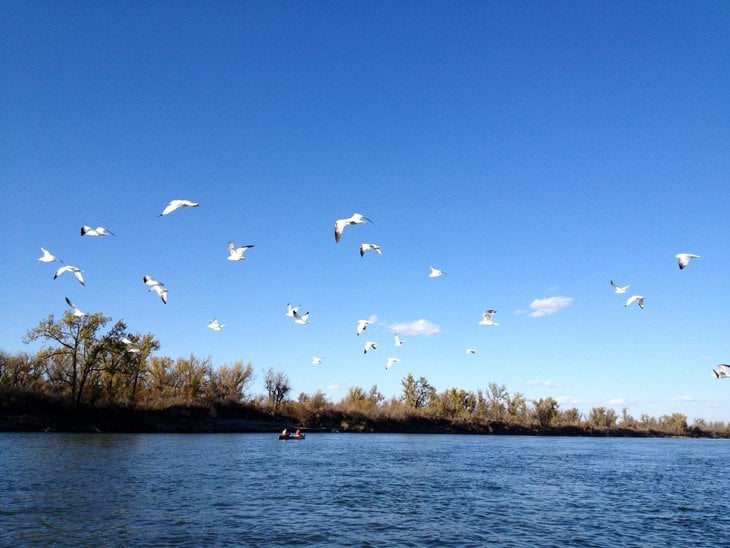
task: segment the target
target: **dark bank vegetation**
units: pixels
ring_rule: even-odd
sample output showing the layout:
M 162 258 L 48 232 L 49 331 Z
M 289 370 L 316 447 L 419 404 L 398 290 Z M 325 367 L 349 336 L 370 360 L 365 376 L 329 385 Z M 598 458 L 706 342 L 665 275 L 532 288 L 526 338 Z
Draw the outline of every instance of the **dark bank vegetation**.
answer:
M 408 375 L 402 379 L 400 395 L 386 399 L 374 385 L 369 390 L 353 385 L 340 401 L 332 401 L 322 392 L 293 396 L 289 379 L 283 371 L 262 370 L 265 394 L 251 394 L 254 371 L 252 364 L 242 361 L 214 366 L 210 359 L 192 355 L 175 359 L 152 354 L 161 348 L 153 333 L 132 333 L 122 320 L 111 325 L 111 319 L 99 313 L 79 318 L 67 312 L 60 320 L 51 315 L 26 333 L 25 342 L 41 341 L 45 344 L 36 354 L 0 352 L 0 431 L 211 432 L 275 431 L 286 425 L 321 430 L 367 432 L 500 433 L 558 435 L 679 436 L 730 437 L 730 424 L 695 420 L 690 426 L 682 413 L 652 417 L 644 414 L 635 419 L 625 407 L 619 414 L 612 408 L 595 407 L 585 416 L 576 408 L 562 409 L 554 398 L 528 400 L 519 392 L 510 394 L 504 386 L 494 382 L 474 391 L 454 387 L 439 392 L 426 378 Z

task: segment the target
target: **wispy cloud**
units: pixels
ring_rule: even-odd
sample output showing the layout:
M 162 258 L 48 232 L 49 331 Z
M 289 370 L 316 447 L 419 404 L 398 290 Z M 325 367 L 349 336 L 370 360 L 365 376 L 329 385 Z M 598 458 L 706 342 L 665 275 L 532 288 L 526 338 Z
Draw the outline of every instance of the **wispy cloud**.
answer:
M 623 398 L 612 398 L 608 400 L 609 405 L 624 405 L 628 402 Z
M 420 319 L 412 322 L 404 322 L 392 324 L 390 326 L 390 330 L 394 333 L 398 333 L 413 336 L 432 336 L 439 335 L 442 331 L 439 326 L 425 319 Z
M 695 398 L 689 395 L 682 395 L 676 398 L 675 397 L 675 401 L 681 401 L 690 402 L 695 401 Z
M 532 311 L 529 316 L 536 318 L 553 314 L 571 305 L 573 301 L 573 297 L 558 296 L 533 300 L 529 307 Z
M 331 384 L 326 386 L 326 390 L 329 392 L 336 392 L 340 390 L 341 388 L 342 387 L 338 384 Z
M 558 396 L 554 398 L 561 406 L 568 405 L 580 405 L 584 403 L 583 401 L 579 399 L 572 396 Z
M 521 383 L 526 386 L 540 386 L 550 388 L 554 388 L 562 386 L 551 380 L 529 380 Z

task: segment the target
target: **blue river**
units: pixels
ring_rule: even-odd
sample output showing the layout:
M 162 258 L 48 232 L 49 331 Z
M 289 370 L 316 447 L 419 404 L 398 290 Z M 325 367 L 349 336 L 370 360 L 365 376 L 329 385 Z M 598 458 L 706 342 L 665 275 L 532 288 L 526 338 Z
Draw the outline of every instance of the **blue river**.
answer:
M 302 441 L 280 441 L 272 434 L 52 434 L 0 433 L 0 545 L 189 546 L 231 545 L 250 546 L 312 545 L 329 546 L 726 546 L 730 545 L 730 475 L 727 468 L 730 440 L 589 438 L 557 437 L 363 434 L 310 434 Z

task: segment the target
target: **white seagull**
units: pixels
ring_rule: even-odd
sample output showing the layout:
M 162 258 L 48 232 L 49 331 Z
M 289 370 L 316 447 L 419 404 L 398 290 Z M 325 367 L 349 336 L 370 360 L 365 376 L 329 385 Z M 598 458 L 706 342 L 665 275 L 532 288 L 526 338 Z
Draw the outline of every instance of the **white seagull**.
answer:
M 400 339 L 399 334 L 396 333 L 394 336 L 394 343 L 396 347 L 399 347 L 403 345 L 406 341 Z
M 301 315 L 295 310 L 293 310 L 294 323 L 301 324 L 306 324 L 310 323 L 308 322 L 309 312 L 304 313 L 306 314 Z
M 67 272 L 72 272 L 78 281 L 83 285 L 85 284 L 82 274 L 82 270 L 74 266 L 67 265 L 59 268 L 56 272 L 54 276 L 54 280 L 64 273 Z
M 228 255 L 227 260 L 234 261 L 241 261 L 245 260 L 244 254 L 246 250 L 254 247 L 254 245 L 243 245 L 236 248 L 233 241 L 228 241 L 227 248 L 229 252 L 229 257 Z
M 479 325 L 491 326 L 495 326 L 500 325 L 493 321 L 491 317 L 498 311 L 491 309 L 485 311 L 482 315 L 482 319 L 479 323 Z
M 145 275 L 143 278 L 144 283 L 149 287 L 149 291 L 154 291 L 166 305 L 167 301 L 167 289 L 164 284 L 156 280 L 150 276 Z
M 642 309 L 644 308 L 644 303 L 645 297 L 643 296 L 637 295 L 633 295 L 627 299 L 626 304 L 625 302 L 625 307 L 629 306 L 635 302 L 637 302 L 638 306 Z
M 730 365 L 724 364 L 718 364 L 717 368 L 712 370 L 715 377 L 719 379 L 722 378 L 730 378 Z
M 370 219 L 358 213 L 354 213 L 351 217 L 343 219 L 336 220 L 334 227 L 335 241 L 339 242 L 345 227 L 348 225 L 361 224 L 368 222 L 372 222 Z
M 367 326 L 373 323 L 372 321 L 368 320 L 358 320 L 356 330 L 356 332 L 358 336 L 362 334 L 367 328 Z
M 93 228 L 87 225 L 83 225 L 80 232 L 82 236 L 90 236 L 97 237 L 101 236 L 116 235 L 102 226 L 100 226 Z
M 128 352 L 133 353 L 140 353 L 140 350 L 134 342 L 129 339 L 125 337 L 123 337 L 119 340 L 126 346 L 125 350 Z
M 368 251 L 372 250 L 377 252 L 380 255 L 382 255 L 381 249 L 379 245 L 370 243 L 364 243 L 360 245 L 360 252 L 361 258 Z
M 292 307 L 290 302 L 287 305 L 287 309 L 286 316 L 291 317 L 293 318 L 300 307 L 300 305 L 295 306 L 297 307 Z
M 323 360 L 321 357 L 317 356 L 313 356 L 312 359 L 312 365 L 316 366 L 322 364 Z
M 223 327 L 225 327 L 225 324 L 221 324 L 217 319 L 212 319 L 214 320 L 210 320 L 207 327 L 212 330 L 217 331 L 222 331 Z
M 200 204 L 187 200 L 176 199 L 169 202 L 169 204 L 164 208 L 162 212 L 159 216 L 164 216 L 182 207 L 196 207 Z
M 681 253 L 674 255 L 678 260 L 678 265 L 681 270 L 687 267 L 691 259 L 700 258 L 700 256 L 695 254 L 687 253 Z
M 58 262 L 62 263 L 64 262 L 44 248 L 42 247 L 41 247 L 41 252 L 42 250 L 43 255 L 37 259 L 38 261 L 45 262 Z
M 363 352 L 366 353 L 370 350 L 378 349 L 377 348 L 377 347 L 379 343 L 371 342 L 373 341 L 369 341 L 365 343 L 364 347 Z
M 610 280 L 610 284 L 614 289 L 616 294 L 622 294 L 626 293 L 626 292 L 630 286 L 631 285 L 623 286 L 619 286 L 612 280 Z
M 429 273 L 429 277 L 432 278 L 436 278 L 444 276 L 445 274 L 443 271 L 432 266 L 430 266 L 431 272 Z
M 477 351 L 473 348 L 467 348 L 465 352 L 467 354 L 475 354 L 476 352 Z
M 151 277 L 152 276 L 145 275 L 143 278 L 144 283 L 148 286 L 150 286 L 149 292 L 150 291 L 151 291 L 154 286 L 164 286 L 164 284 Z
M 388 357 L 386 363 L 386 369 L 390 369 L 394 365 L 401 362 L 401 359 L 393 357 Z
M 74 305 L 71 300 L 67 297 L 65 299 L 68 305 L 73 311 L 73 316 L 80 317 L 86 316 L 87 314 L 83 312 Z

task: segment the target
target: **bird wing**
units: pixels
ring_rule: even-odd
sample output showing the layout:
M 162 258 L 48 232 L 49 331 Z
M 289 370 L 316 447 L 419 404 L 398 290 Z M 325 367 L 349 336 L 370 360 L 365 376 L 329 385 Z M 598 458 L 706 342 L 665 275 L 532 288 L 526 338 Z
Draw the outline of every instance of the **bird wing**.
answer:
M 342 235 L 342 233 L 346 224 L 346 220 L 339 219 L 341 220 L 336 220 L 334 227 L 334 234 L 336 243 L 339 242 Z

